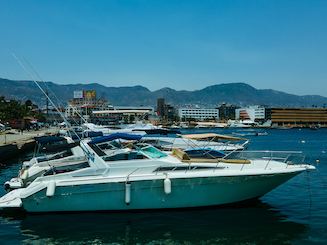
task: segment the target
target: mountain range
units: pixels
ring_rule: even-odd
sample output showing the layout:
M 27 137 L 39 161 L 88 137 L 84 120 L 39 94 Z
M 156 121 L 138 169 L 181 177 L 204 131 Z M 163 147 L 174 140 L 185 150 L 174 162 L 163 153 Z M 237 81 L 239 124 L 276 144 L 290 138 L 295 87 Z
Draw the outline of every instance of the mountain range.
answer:
M 317 106 L 319 107 L 327 105 L 327 98 L 322 96 L 314 95 L 310 95 L 300 96 L 270 89 L 257 89 L 245 83 L 233 83 L 212 85 L 199 90 L 190 91 L 184 90 L 179 91 L 166 87 L 155 91 L 151 91 L 145 87 L 141 86 L 119 87 L 108 87 L 97 83 L 83 84 L 58 84 L 51 82 L 43 82 L 39 84 L 48 90 L 51 98 L 55 94 L 58 99 L 64 103 L 73 97 L 74 91 L 81 90 L 96 90 L 97 96 L 109 100 L 111 104 L 119 106 L 155 106 L 157 98 L 165 98 L 166 102 L 176 106 L 191 105 L 195 105 L 211 107 L 215 106 L 221 103 L 228 103 L 242 106 L 249 105 L 260 105 L 290 107 L 308 107 Z M 24 101 L 28 99 L 39 105 L 44 105 L 45 100 L 40 90 L 33 81 L 19 81 L 0 78 L 0 96 L 4 96 L 9 99 L 18 99 Z

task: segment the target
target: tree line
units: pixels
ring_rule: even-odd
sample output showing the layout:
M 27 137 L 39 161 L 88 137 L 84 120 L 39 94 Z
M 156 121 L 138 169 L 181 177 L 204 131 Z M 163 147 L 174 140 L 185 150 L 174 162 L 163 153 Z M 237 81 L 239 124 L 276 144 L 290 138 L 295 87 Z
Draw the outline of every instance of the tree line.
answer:
M 19 101 L 15 100 L 6 100 L 4 96 L 0 96 L 0 121 L 5 122 L 11 121 L 12 120 L 21 119 L 25 117 L 33 117 L 39 120 L 44 120 L 44 116 L 43 115 L 39 110 L 37 106 L 33 104 L 31 100 L 26 100 L 24 104 Z

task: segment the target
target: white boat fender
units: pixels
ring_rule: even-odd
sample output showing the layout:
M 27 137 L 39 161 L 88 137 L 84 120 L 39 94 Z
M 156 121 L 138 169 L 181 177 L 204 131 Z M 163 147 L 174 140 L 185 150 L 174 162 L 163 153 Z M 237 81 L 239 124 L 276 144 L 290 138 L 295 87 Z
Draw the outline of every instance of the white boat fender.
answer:
M 126 182 L 125 185 L 125 202 L 128 206 L 130 204 L 131 198 L 131 184 L 130 182 Z
M 54 196 L 56 187 L 56 182 L 54 181 L 50 181 L 47 187 L 46 194 L 47 197 L 51 197 Z
M 164 181 L 164 190 L 165 194 L 170 194 L 171 192 L 171 181 L 168 177 L 167 175 Z

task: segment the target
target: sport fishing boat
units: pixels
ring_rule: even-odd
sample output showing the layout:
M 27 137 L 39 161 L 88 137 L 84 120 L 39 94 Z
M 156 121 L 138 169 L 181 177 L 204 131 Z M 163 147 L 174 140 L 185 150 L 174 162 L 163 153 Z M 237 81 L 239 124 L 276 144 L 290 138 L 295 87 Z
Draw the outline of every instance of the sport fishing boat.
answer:
M 64 167 L 68 168 L 72 168 L 74 166 L 78 166 L 86 161 L 86 156 L 84 152 L 80 146 L 76 146 L 72 148 L 55 154 L 36 157 L 33 157 L 31 160 L 23 162 L 22 166 L 19 172 L 17 177 L 13 178 L 10 180 L 5 182 L 4 185 L 5 190 L 9 191 L 15 189 L 25 187 L 38 177 L 42 175 L 49 170 L 53 168 Z
M 4 183 L 4 187 L 6 191 L 8 191 L 19 188 L 25 187 L 31 183 L 35 179 L 43 174 L 49 170 L 54 168 L 69 169 L 79 168 L 85 165 L 85 161 L 87 160 L 86 154 L 80 146 L 76 146 L 54 154 L 50 154 L 42 156 L 34 157 L 31 160 L 23 162 L 22 166 L 18 174 L 18 176 Z M 112 149 L 116 149 L 122 146 L 112 141 L 111 143 L 104 144 L 97 146 L 104 150 L 106 153 Z M 69 137 L 65 137 L 68 142 L 74 141 Z M 90 137 L 94 134 L 89 134 Z
M 65 169 L 53 168 L 36 179 L 26 187 L 14 190 L 0 198 L 0 210 L 10 210 L 19 208 L 29 212 L 64 212 L 87 211 L 115 211 L 184 208 L 201 207 L 234 203 L 260 197 L 300 173 L 315 168 L 300 161 L 297 165 L 291 152 L 282 153 L 274 152 L 260 152 L 261 157 L 255 157 L 252 152 L 249 156 L 243 151 L 239 153 L 234 152 L 222 158 L 212 159 L 192 159 L 183 151 L 175 148 L 171 154 L 164 153 L 153 146 L 145 143 L 140 143 L 141 136 L 121 134 L 114 136 L 122 138 L 124 147 L 113 149 L 106 153 L 98 146 L 109 140 L 117 140 L 112 136 L 105 136 L 91 140 L 82 140 L 80 144 L 89 159 L 78 169 Z
M 66 149 L 71 148 L 79 144 L 76 142 L 70 137 L 64 136 L 66 137 L 60 136 L 52 136 L 46 135 L 48 136 L 42 136 L 36 137 L 34 138 L 36 142 L 36 147 L 35 152 L 52 153 L 53 153 L 66 150 Z

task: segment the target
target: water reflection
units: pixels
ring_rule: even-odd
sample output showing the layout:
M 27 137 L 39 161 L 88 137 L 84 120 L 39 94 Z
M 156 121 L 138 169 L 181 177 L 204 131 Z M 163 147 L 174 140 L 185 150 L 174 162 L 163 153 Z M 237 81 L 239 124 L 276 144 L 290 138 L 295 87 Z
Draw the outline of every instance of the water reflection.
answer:
M 306 226 L 285 220 L 287 219 L 277 211 L 275 211 L 269 206 L 258 201 L 250 206 L 246 207 L 213 208 L 204 210 L 192 210 L 157 212 L 137 213 L 100 213 L 37 215 L 28 215 L 21 220 L 20 228 L 25 242 L 30 243 L 34 242 L 57 243 L 67 242 L 84 244 L 93 242 L 98 243 L 107 243 L 130 244 L 142 243 L 159 244 L 182 244 L 249 243 L 288 243 L 297 239 L 306 231 Z

